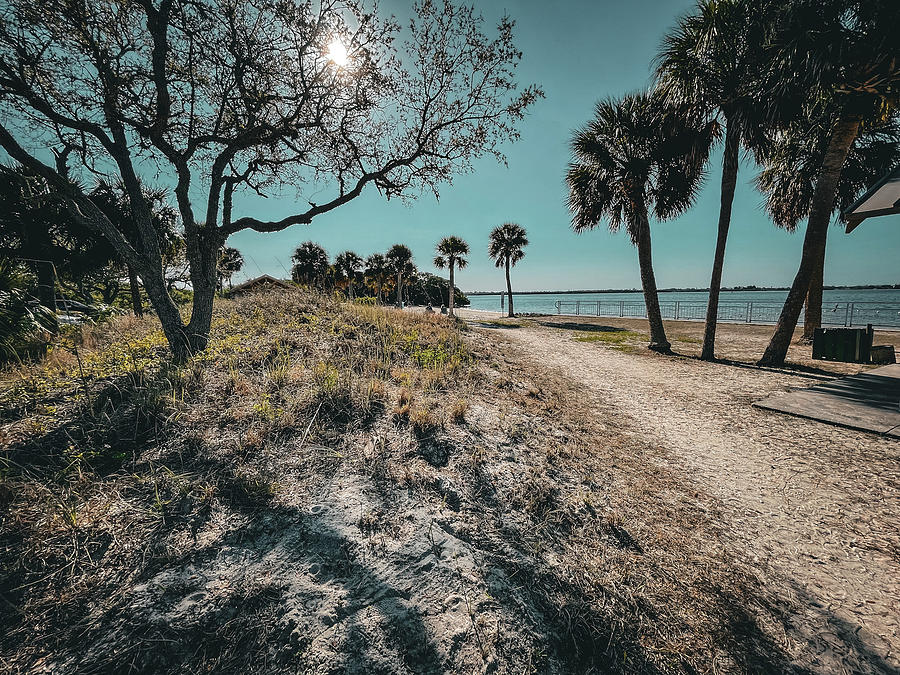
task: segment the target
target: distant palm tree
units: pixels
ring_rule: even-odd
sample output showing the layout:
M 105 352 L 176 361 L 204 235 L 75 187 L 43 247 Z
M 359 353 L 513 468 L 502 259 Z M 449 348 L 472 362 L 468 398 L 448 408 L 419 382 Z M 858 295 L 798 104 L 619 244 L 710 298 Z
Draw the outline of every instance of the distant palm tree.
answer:
M 225 281 L 227 280 L 230 288 L 233 275 L 242 269 L 244 261 L 242 255 L 238 249 L 230 247 L 225 247 L 220 250 L 217 266 L 217 282 L 218 290 L 222 290 Z
M 397 278 L 397 296 L 396 301 L 398 307 L 402 307 L 402 300 L 403 280 L 404 276 L 409 276 L 415 273 L 415 267 L 411 250 L 406 246 L 402 244 L 394 244 L 387 252 L 385 256 L 389 268 Z
M 384 255 L 379 253 L 374 253 L 367 257 L 365 264 L 366 265 L 365 274 L 375 285 L 376 289 L 376 301 L 379 305 L 383 302 L 382 293 L 383 286 L 390 272 L 387 261 Z
M 651 208 L 659 221 L 682 214 L 693 202 L 704 177 L 704 167 L 716 130 L 716 126 L 707 121 L 693 119 L 687 111 L 670 106 L 657 94 L 638 93 L 624 96 L 621 100 L 608 99 L 597 103 L 594 118 L 576 133 L 572 141 L 574 160 L 567 173 L 569 192 L 568 204 L 573 216 L 573 228 L 577 232 L 593 229 L 606 219 L 612 232 L 624 225 L 633 244 L 637 245 L 642 285 L 650 330 L 650 349 L 668 354 L 671 348 L 664 331 L 652 262 L 649 212 Z
M 449 294 L 448 311 L 450 316 L 454 316 L 454 299 L 455 293 L 454 272 L 455 266 L 461 269 L 467 267 L 468 261 L 464 256 L 469 255 L 469 246 L 461 237 L 451 236 L 440 240 L 436 247 L 437 255 L 432 263 L 439 269 L 449 268 Z
M 816 124 L 813 118 L 805 117 L 779 132 L 764 157 L 764 167 L 756 179 L 756 186 L 766 195 L 766 208 L 776 225 L 793 232 L 802 220 L 808 216 L 823 157 L 828 147 L 830 124 Z M 841 213 L 856 201 L 859 196 L 893 167 L 900 165 L 900 117 L 893 115 L 885 119 L 866 124 L 849 152 L 838 183 L 833 212 Z M 823 257 L 819 266 L 813 270 L 807 295 L 803 339 L 811 340 L 817 327 L 821 327 L 824 261 Z M 818 113 L 814 116 L 819 119 L 823 116 Z
M 867 124 L 895 114 L 900 94 L 900 60 L 896 27 L 900 24 L 900 3 L 895 0 L 796 0 L 783 5 L 774 23 L 775 29 L 767 44 L 769 68 L 767 101 L 786 117 L 795 109 L 807 114 L 827 101 L 829 114 L 817 122 L 828 125 L 828 139 L 809 204 L 809 213 L 800 264 L 770 341 L 759 363 L 770 366 L 783 365 L 804 302 L 815 274 L 823 268 L 828 225 L 833 211 L 843 168 L 856 140 Z
M 348 295 L 351 300 L 355 297 L 354 286 L 357 275 L 362 270 L 363 260 L 359 255 L 352 251 L 348 250 L 341 253 L 336 257 L 334 265 L 339 277 L 346 280 L 348 285 Z
M 292 277 L 295 282 L 322 288 L 329 271 L 329 262 L 327 252 L 318 244 L 310 240 L 299 245 L 292 256 L 294 264 L 292 268 Z
M 526 230 L 518 224 L 512 223 L 506 223 L 494 228 L 490 234 L 490 240 L 488 252 L 490 258 L 494 260 L 496 267 L 505 267 L 508 301 L 508 317 L 514 317 L 513 297 L 510 278 L 510 267 L 516 265 L 525 255 L 523 249 L 529 243 L 526 234 Z
M 675 28 L 665 36 L 662 49 L 657 59 L 657 86 L 668 100 L 677 105 L 687 105 L 697 108 L 702 114 L 719 117 L 725 123 L 725 134 L 717 240 L 711 276 L 705 328 L 701 356 L 705 360 L 714 360 L 714 348 L 723 265 L 739 165 L 739 152 L 741 145 L 751 148 L 758 147 L 763 120 L 758 119 L 764 107 L 759 104 L 759 72 L 765 28 L 765 2 L 750 3 L 745 0 L 699 0 L 695 11 L 681 19 Z

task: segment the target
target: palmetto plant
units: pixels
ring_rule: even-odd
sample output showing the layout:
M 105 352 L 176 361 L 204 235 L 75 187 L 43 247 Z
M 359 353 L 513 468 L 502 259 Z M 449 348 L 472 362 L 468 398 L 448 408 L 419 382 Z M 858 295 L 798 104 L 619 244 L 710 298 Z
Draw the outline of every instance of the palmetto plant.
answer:
M 829 140 L 831 124 L 827 123 L 827 115 L 818 111 L 813 118 L 806 117 L 779 131 L 765 155 L 765 164 L 756 179 L 756 185 L 766 196 L 766 209 L 777 226 L 793 231 L 809 214 L 816 183 Z M 900 165 L 900 116 L 890 115 L 885 119 L 866 122 L 848 154 L 837 187 L 833 211 L 839 213 L 845 210 L 869 187 L 895 166 Z M 823 286 L 823 264 L 813 270 L 807 295 L 804 323 L 804 338 L 811 339 L 815 329 L 821 325 Z M 816 123 L 814 119 L 826 119 L 826 123 Z
M 58 327 L 56 316 L 52 311 L 41 305 L 35 300 L 29 299 L 26 289 L 26 279 L 20 266 L 8 259 L 0 260 L 0 362 L 20 359 L 23 352 L 42 341 L 57 331 Z
M 529 243 L 526 234 L 526 230 L 521 226 L 515 223 L 506 223 L 495 228 L 490 232 L 488 253 L 489 257 L 494 260 L 496 267 L 504 267 L 507 287 L 508 301 L 508 317 L 514 317 L 513 299 L 510 276 L 510 268 L 524 258 L 524 247 Z
M 348 294 L 351 300 L 355 297 L 354 288 L 357 276 L 361 270 L 363 265 L 363 260 L 359 255 L 352 251 L 348 250 L 341 253 L 336 257 L 334 265 L 339 277 L 347 282 L 348 288 Z
M 318 287 L 323 286 L 329 270 L 329 263 L 328 256 L 324 248 L 312 241 L 308 241 L 299 245 L 292 256 L 294 264 L 292 268 L 292 278 L 296 282 Z
M 394 244 L 387 252 L 385 256 L 388 266 L 392 273 L 396 275 L 397 281 L 397 291 L 396 302 L 398 307 L 402 307 L 402 298 L 403 282 L 404 276 L 408 277 L 415 273 L 416 271 L 411 250 L 406 246 L 402 244 Z
M 379 305 L 383 302 L 382 293 L 383 286 L 391 273 L 387 261 L 384 255 L 379 253 L 374 253 L 367 257 L 365 263 L 365 275 L 370 282 L 375 284 L 376 292 L 376 301 Z
M 701 359 L 713 360 L 718 307 L 725 253 L 739 164 L 739 152 L 742 145 L 751 149 L 759 148 L 765 107 L 759 101 L 759 71 L 766 25 L 766 1 L 751 3 L 744 0 L 700 0 L 694 12 L 681 19 L 675 28 L 666 35 L 661 52 L 657 58 L 657 86 L 667 99 L 676 105 L 692 106 L 701 114 L 719 119 L 725 125 L 725 133 L 717 240 L 711 276 L 705 328 Z
M 896 28 L 900 23 L 900 4 L 895 0 L 796 0 L 781 7 L 767 45 L 767 98 L 774 114 L 789 120 L 807 117 L 827 126 L 827 140 L 809 203 L 808 220 L 800 263 L 772 337 L 760 361 L 761 365 L 783 365 L 812 278 L 823 268 L 828 225 L 835 206 L 843 168 L 858 137 L 868 123 L 886 119 L 895 113 L 900 95 L 900 45 Z M 822 110 L 828 114 L 823 118 L 815 114 Z
M 455 289 L 454 274 L 455 268 L 464 268 L 469 264 L 466 257 L 469 253 L 469 246 L 461 237 L 449 236 L 440 240 L 436 247 L 437 255 L 432 263 L 439 269 L 449 268 L 449 292 L 448 311 L 450 316 L 454 316 L 454 303 Z
M 612 232 L 624 226 L 632 242 L 637 247 L 642 286 L 650 329 L 650 349 L 669 353 L 670 345 L 664 332 L 652 262 L 650 223 L 649 218 L 651 211 L 659 221 L 671 218 L 684 212 L 693 202 L 704 177 L 704 167 L 718 127 L 711 121 L 694 118 L 687 109 L 670 106 L 658 93 L 635 93 L 618 100 L 608 99 L 597 103 L 594 117 L 574 135 L 572 142 L 573 160 L 566 175 L 569 192 L 568 204 L 573 216 L 572 226 L 578 232 L 593 229 L 605 220 Z

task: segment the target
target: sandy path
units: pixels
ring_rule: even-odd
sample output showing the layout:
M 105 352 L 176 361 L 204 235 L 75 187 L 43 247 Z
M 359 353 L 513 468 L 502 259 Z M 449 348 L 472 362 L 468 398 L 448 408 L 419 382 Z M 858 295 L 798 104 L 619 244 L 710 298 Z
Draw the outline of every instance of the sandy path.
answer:
M 900 442 L 756 409 L 749 404 L 772 393 L 815 384 L 811 376 L 705 363 L 690 359 L 623 353 L 602 345 L 574 341 L 571 331 L 530 326 L 502 332 L 537 366 L 555 369 L 582 386 L 603 412 L 606 424 L 632 430 L 660 449 L 661 461 L 701 489 L 721 499 L 730 518 L 730 544 L 743 551 L 776 600 L 788 602 L 793 609 L 790 625 L 779 627 L 785 646 L 794 654 L 798 664 L 820 672 L 897 672 L 900 662 Z

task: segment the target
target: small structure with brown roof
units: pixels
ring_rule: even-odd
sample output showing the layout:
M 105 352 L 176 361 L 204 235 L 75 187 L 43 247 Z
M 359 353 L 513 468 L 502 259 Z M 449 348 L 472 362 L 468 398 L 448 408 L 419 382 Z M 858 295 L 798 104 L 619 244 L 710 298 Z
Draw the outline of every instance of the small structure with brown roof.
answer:
M 289 290 L 295 287 L 291 284 L 283 280 L 275 278 L 266 274 L 260 276 L 246 281 L 231 288 L 231 294 L 236 295 L 244 293 L 256 292 L 268 289 L 277 288 Z

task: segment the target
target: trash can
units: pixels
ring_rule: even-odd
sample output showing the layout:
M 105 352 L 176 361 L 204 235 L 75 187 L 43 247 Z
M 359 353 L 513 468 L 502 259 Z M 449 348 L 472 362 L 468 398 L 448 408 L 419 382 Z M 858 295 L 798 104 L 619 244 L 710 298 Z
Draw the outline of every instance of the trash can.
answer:
M 820 328 L 815 330 L 813 342 L 813 359 L 858 363 L 868 363 L 870 359 L 874 333 L 871 323 L 865 329 L 859 328 Z

